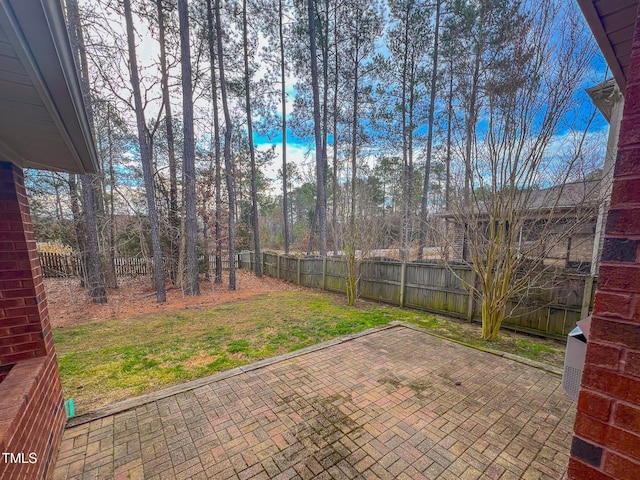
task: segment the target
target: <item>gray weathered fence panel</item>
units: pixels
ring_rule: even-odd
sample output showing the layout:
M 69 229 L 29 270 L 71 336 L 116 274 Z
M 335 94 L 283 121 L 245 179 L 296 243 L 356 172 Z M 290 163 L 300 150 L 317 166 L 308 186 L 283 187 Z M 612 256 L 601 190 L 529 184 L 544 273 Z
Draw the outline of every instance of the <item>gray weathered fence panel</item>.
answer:
M 358 288 L 360 297 L 399 305 L 402 300 L 405 306 L 458 317 L 477 320 L 481 319 L 481 303 L 477 298 L 470 299 L 470 284 L 475 281 L 475 275 L 469 267 L 463 266 L 448 267 L 432 263 L 409 263 L 405 265 L 405 277 L 402 276 L 403 264 L 398 261 L 384 259 L 361 261 L 358 268 Z M 588 276 L 568 275 L 552 287 L 532 289 L 528 298 L 518 304 L 509 305 L 514 314 L 505 320 L 504 326 L 514 329 L 559 338 L 566 336 L 580 318 L 582 300 Z M 325 262 L 319 257 L 307 258 L 272 254 L 267 252 L 264 256 L 265 264 L 265 274 L 274 276 L 307 286 L 324 289 L 344 293 L 346 288 L 346 261 L 342 258 L 327 258 Z M 241 261 L 242 268 L 253 267 L 253 257 L 251 262 Z M 278 270 L 278 258 L 281 264 Z
M 77 254 L 68 254 L 45 252 L 39 252 L 40 260 L 45 278 L 56 277 L 67 277 L 80 276 L 82 271 L 81 261 Z M 134 277 L 148 275 L 151 271 L 151 259 L 147 259 L 140 257 L 115 257 L 114 261 L 116 276 L 121 277 Z M 222 258 L 222 269 L 229 269 L 230 263 L 229 258 Z M 215 256 L 210 254 L 209 259 L 211 269 L 215 269 Z M 204 257 L 200 256 L 200 261 L 204 261 Z
M 424 263 L 402 263 L 391 260 L 366 260 L 359 263 L 359 295 L 366 298 L 398 305 L 402 301 L 405 306 L 462 318 L 479 320 L 481 316 L 481 301 L 469 297 L 469 285 L 476 280 L 471 268 L 464 266 L 446 267 L 438 264 Z M 565 275 L 559 282 L 529 291 L 528 297 L 508 307 L 513 313 L 505 320 L 504 325 L 510 328 L 559 338 L 566 336 L 580 319 L 584 293 L 591 278 L 583 275 Z M 265 274 L 312 287 L 344 293 L 346 288 L 346 261 L 342 258 L 302 258 L 265 252 L 259 261 L 263 261 Z M 77 255 L 40 252 L 40 258 L 44 277 L 67 277 L 80 275 L 81 263 Z M 144 258 L 117 258 L 115 262 L 117 276 L 136 276 L 147 275 L 150 271 L 150 263 Z M 256 260 L 253 252 L 240 252 L 237 258 L 239 268 L 253 270 Z M 229 269 L 229 258 L 223 258 L 223 268 Z M 209 259 L 211 269 L 215 266 L 215 258 L 212 254 Z M 592 304 L 593 298 L 591 293 L 584 303 Z
M 345 260 L 339 259 L 328 258 L 326 264 L 326 289 L 331 291 L 344 293 L 346 290 L 346 280 L 345 282 L 347 268 Z
M 322 276 L 323 262 L 322 258 L 309 258 L 301 261 L 301 271 L 300 280 L 302 285 L 318 288 L 322 288 Z

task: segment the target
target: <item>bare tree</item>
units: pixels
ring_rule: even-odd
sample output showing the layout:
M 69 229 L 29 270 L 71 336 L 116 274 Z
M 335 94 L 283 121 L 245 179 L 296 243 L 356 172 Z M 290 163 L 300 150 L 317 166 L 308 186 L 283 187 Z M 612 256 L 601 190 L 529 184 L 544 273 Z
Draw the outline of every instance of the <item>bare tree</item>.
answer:
M 107 303 L 104 272 L 100 255 L 95 206 L 97 201 L 94 190 L 93 179 L 89 174 L 79 175 L 82 187 L 82 199 L 84 226 L 79 232 L 86 234 L 86 283 L 89 288 L 92 300 L 97 303 Z M 89 119 L 94 132 L 93 118 L 89 85 L 88 69 L 82 30 L 80 23 L 78 6 L 76 0 L 72 0 L 67 3 L 67 8 L 70 37 L 77 63 L 81 70 L 81 86 L 85 103 L 89 113 Z M 115 273 L 111 277 L 115 285 Z M 97 191 L 101 194 L 100 189 Z
M 255 148 L 253 134 L 253 125 L 251 99 L 251 74 L 249 64 L 249 48 L 247 10 L 247 0 L 243 0 L 242 24 L 243 28 L 244 78 L 245 103 L 247 122 L 251 175 L 251 211 L 255 258 L 255 276 L 262 277 L 262 268 L 259 221 L 257 176 L 255 152 Z
M 289 254 L 289 249 L 291 238 L 289 231 L 288 210 L 288 192 L 287 157 L 286 153 L 287 145 L 287 136 L 286 101 L 287 97 L 286 90 L 286 70 L 285 53 L 284 30 L 284 15 L 283 0 L 279 0 L 278 5 L 278 31 L 280 58 L 281 105 L 282 129 L 282 171 L 283 193 L 283 229 L 285 254 Z
M 198 272 L 197 237 L 196 196 L 195 147 L 193 116 L 193 97 L 192 74 L 188 9 L 187 0 L 178 0 L 180 32 L 183 104 L 184 158 L 183 168 L 184 176 L 186 264 L 186 286 L 185 291 L 187 295 L 200 295 Z
M 339 139 L 338 126 L 340 115 L 339 98 L 340 78 L 340 55 L 339 42 L 340 44 L 339 28 L 340 3 L 335 1 L 333 15 L 333 57 L 334 62 L 333 67 L 333 87 L 332 112 L 333 158 L 332 166 L 333 170 L 332 181 L 332 226 L 333 250 L 335 255 L 340 247 L 339 242 L 341 235 L 339 231 L 340 227 L 338 223 L 339 185 L 338 174 L 339 170 L 338 137 Z
M 325 153 L 323 149 L 324 143 L 322 136 L 322 128 L 319 89 L 319 76 L 317 56 L 317 42 L 314 0 L 307 0 L 308 22 L 310 45 L 310 63 L 312 87 L 313 105 L 313 117 L 316 158 L 316 178 L 317 190 L 316 213 L 318 223 L 320 248 L 320 256 L 326 256 L 327 252 L 327 227 L 326 204 Z
M 149 133 L 147 129 L 141 93 L 135 45 L 135 41 L 130 0 L 123 0 L 124 12 L 126 25 L 130 71 L 130 80 L 134 96 L 136 119 L 140 152 L 140 158 L 142 163 L 149 220 L 150 225 L 153 254 L 154 280 L 156 291 L 156 298 L 159 303 L 166 301 L 166 292 L 163 263 L 154 186 Z
M 215 0 L 215 20 L 217 52 L 220 80 L 221 97 L 225 121 L 225 132 L 224 153 L 228 199 L 229 204 L 228 227 L 229 257 L 230 261 L 229 280 L 229 290 L 236 290 L 236 276 L 235 257 L 236 253 L 235 238 L 235 190 L 233 174 L 233 165 L 231 155 L 231 145 L 233 125 L 228 104 L 227 89 L 225 77 L 223 41 L 223 33 L 221 25 L 221 15 L 220 0 Z
M 362 103 L 365 88 L 361 83 L 370 72 L 369 65 L 374 48 L 375 39 L 379 34 L 382 28 L 382 23 L 379 3 L 374 1 L 364 5 L 356 0 L 345 11 L 346 23 L 345 42 L 346 56 L 351 63 L 348 77 L 351 81 L 350 87 L 351 91 L 351 136 L 350 143 L 351 177 L 351 195 L 349 213 L 348 241 L 344 243 L 348 269 L 348 296 L 350 303 L 355 300 L 355 294 L 357 287 L 355 280 L 356 254 L 359 237 L 357 230 L 357 215 L 356 206 L 357 202 L 358 166 L 358 155 L 360 151 Z
M 389 58 L 379 62 L 384 76 L 391 79 L 391 92 L 396 99 L 392 104 L 393 117 L 398 117 L 399 122 L 392 123 L 390 136 L 395 139 L 399 134 L 402 154 L 403 170 L 402 190 L 403 202 L 401 233 L 400 258 L 404 261 L 408 259 L 413 235 L 415 211 L 414 187 L 415 181 L 414 143 L 415 131 L 420 121 L 420 104 L 423 94 L 423 78 L 426 74 L 425 67 L 426 52 L 428 47 L 427 39 L 430 28 L 430 8 L 424 0 L 390 0 L 388 4 L 393 26 L 387 30 L 386 43 L 390 52 Z
M 375 250 L 379 248 L 390 240 L 387 233 L 389 230 L 388 226 L 389 218 L 379 214 L 378 207 L 373 190 L 367 181 L 360 180 L 356 188 L 356 194 L 358 198 L 358 207 L 360 214 L 354 223 L 353 230 L 347 229 L 342 232 L 347 237 L 341 240 L 348 247 L 344 257 L 346 262 L 345 279 L 347 301 L 350 306 L 354 305 L 360 293 L 359 282 L 366 268 L 366 260 L 371 258 Z M 348 245 L 356 245 L 358 249 L 350 250 Z
M 178 216 L 177 161 L 175 151 L 172 110 L 169 89 L 169 78 L 166 48 L 165 6 L 163 8 L 163 0 L 156 0 L 157 18 L 159 34 L 160 60 L 162 99 L 165 116 L 165 122 L 169 167 L 169 180 L 170 184 L 169 191 L 169 248 L 170 254 L 169 263 L 169 274 L 172 282 L 177 283 L 179 274 L 178 269 L 180 222 Z
M 457 186 L 458 195 L 450 204 L 452 218 L 463 241 L 456 241 L 439 235 L 440 240 L 457 253 L 457 259 L 467 261 L 477 276 L 477 285 L 469 285 L 482 304 L 482 339 L 496 339 L 504 317 L 517 314 L 523 301 L 531 301 L 537 289 L 551 288 L 558 268 L 549 258 L 551 250 L 559 243 L 567 241 L 595 215 L 597 191 L 592 182 L 569 183 L 586 154 L 584 148 L 585 132 L 568 133 L 573 140 L 561 149 L 554 148 L 552 142 L 560 133 L 560 124 L 564 121 L 594 55 L 594 50 L 583 27 L 570 11 L 572 4 L 558 10 L 551 0 L 545 0 L 534 5 L 522 6 L 518 13 L 523 20 L 509 42 L 503 43 L 493 57 L 494 64 L 501 67 L 483 73 L 482 90 L 478 82 L 476 99 L 482 94 L 485 108 L 475 110 L 474 119 L 481 115 L 488 127 L 480 134 L 473 127 L 474 139 L 464 141 L 463 179 Z M 470 133 L 468 117 L 464 123 L 464 134 Z M 472 150 L 468 147 L 470 140 L 475 146 Z
M 430 86 L 428 130 L 426 158 L 425 162 L 419 228 L 419 233 L 418 260 L 422 260 L 426 241 L 426 227 L 428 207 L 428 198 L 433 145 L 434 120 L 436 92 L 436 85 L 438 74 L 438 48 L 440 25 L 441 0 L 436 0 L 435 21 L 432 60 L 432 68 Z
M 213 10 L 211 0 L 207 0 L 207 37 L 209 50 L 211 82 L 213 110 L 214 134 L 215 179 L 215 188 L 216 192 L 215 205 L 215 235 L 216 239 L 215 252 L 215 270 L 214 283 L 222 283 L 222 206 L 221 183 L 221 150 L 220 135 L 217 76 L 216 71 L 216 34 Z

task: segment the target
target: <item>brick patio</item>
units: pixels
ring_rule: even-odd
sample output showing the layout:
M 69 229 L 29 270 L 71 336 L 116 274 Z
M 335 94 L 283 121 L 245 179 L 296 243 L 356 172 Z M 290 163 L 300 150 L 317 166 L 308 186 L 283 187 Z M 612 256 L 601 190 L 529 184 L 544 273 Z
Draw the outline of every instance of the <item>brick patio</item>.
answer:
M 125 411 L 66 429 L 53 478 L 192 479 L 312 479 L 386 478 L 391 479 L 516 479 L 563 478 L 567 467 L 575 408 L 560 386 L 559 376 L 521 363 L 443 340 L 406 327 L 395 326 L 274 363 L 201 384 L 195 388 L 147 403 Z

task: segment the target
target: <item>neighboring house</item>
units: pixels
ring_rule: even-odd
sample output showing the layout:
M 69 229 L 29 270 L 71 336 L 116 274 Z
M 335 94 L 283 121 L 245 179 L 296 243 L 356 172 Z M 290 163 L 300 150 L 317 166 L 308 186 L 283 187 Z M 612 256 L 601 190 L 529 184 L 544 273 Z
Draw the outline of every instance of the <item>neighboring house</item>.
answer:
M 552 247 L 545 258 L 545 264 L 554 264 L 571 271 L 597 275 L 604 241 L 604 232 L 607 218 L 620 125 L 625 100 L 614 77 L 585 90 L 593 103 L 610 125 L 602 171 L 600 179 L 569 183 L 562 186 L 555 186 L 533 192 L 528 202 L 533 219 L 529 226 L 536 220 L 541 221 L 549 220 L 548 209 L 551 204 L 556 208 L 555 218 L 566 220 L 555 235 L 548 235 L 547 244 Z M 453 213 L 444 213 L 441 217 L 453 224 L 450 250 L 454 260 L 468 260 L 468 254 L 465 247 L 464 229 Z M 535 228 L 528 229 L 525 225 L 518 241 L 522 242 L 520 250 L 526 249 L 526 244 L 538 241 Z M 616 32 L 616 38 L 620 38 L 620 32 Z
M 26 478 L 31 479 L 51 477 L 66 417 L 42 276 L 24 183 L 23 168 L 46 169 L 80 173 L 95 172 L 99 166 L 90 130 L 60 2 L 56 0 L 0 0 L 0 324 L 0 471 L 0 479 Z
M 597 180 L 569 183 L 562 186 L 555 186 L 533 192 L 529 200 L 529 206 L 532 218 L 523 228 L 520 237 L 521 241 L 520 250 L 526 250 L 528 244 L 539 245 L 548 252 L 544 260 L 545 264 L 554 264 L 562 267 L 566 270 L 584 273 L 588 273 L 591 265 L 598 209 L 601 200 L 601 180 Z M 545 237 L 539 238 L 540 223 L 556 221 L 558 223 L 547 231 Z M 552 205 L 554 210 L 553 216 L 548 212 Z
M 545 265 L 555 265 L 570 271 L 589 273 L 592 258 L 599 205 L 601 201 L 601 179 L 596 179 L 549 187 L 526 192 L 526 200 L 515 201 L 516 204 L 525 203 L 524 211 L 519 213 L 518 232 L 513 236 L 516 250 L 523 255 L 539 259 L 542 254 Z M 458 215 L 450 212 L 440 215 L 452 225 L 451 246 L 452 260 L 469 260 L 467 244 L 468 240 L 463 223 L 470 220 L 468 215 Z M 473 228 L 488 228 L 488 215 L 482 212 L 473 218 Z

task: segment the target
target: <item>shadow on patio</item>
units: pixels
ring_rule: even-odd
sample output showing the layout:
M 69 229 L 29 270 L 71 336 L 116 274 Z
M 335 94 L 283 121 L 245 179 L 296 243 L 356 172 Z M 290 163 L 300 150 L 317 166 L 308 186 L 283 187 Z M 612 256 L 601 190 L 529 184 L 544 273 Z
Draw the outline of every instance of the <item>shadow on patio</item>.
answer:
M 378 478 L 477 479 L 562 478 L 567 467 L 575 407 L 561 389 L 559 376 L 504 358 L 446 341 L 400 325 L 367 331 L 347 341 L 333 341 L 282 357 L 186 384 L 122 404 L 119 413 L 80 417 L 65 431 L 53 478 L 141 478 L 248 479 L 277 478 Z

